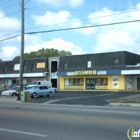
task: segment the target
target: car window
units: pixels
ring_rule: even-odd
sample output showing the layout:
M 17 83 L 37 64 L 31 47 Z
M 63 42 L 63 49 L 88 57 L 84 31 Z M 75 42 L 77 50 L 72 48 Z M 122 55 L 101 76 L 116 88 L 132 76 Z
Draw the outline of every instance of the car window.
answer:
M 46 86 L 44 86 L 44 89 L 48 89 L 48 87 Z
M 20 87 L 13 87 L 9 90 L 16 90 Z
M 42 86 L 40 86 L 39 89 L 42 90 L 45 88 Z

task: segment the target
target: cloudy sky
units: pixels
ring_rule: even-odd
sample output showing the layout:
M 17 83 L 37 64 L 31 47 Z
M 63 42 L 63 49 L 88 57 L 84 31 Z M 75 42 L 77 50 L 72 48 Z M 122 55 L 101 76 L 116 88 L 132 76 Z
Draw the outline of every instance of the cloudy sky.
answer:
M 140 19 L 140 0 L 116 0 L 115 2 L 111 0 L 97 0 L 99 1 L 91 0 L 25 0 L 25 33 L 33 32 L 46 31 L 69 28 L 73 28 L 91 26 L 95 26 L 91 28 L 86 28 L 71 30 L 44 33 L 32 34 L 25 34 L 25 43 L 24 52 L 28 53 L 32 51 L 36 51 L 42 48 L 52 48 L 60 50 L 64 50 L 72 52 L 74 54 L 99 53 L 106 52 L 123 51 L 127 51 L 135 53 L 140 54 L 140 21 L 135 21 Z M 21 0 L 0 0 L 0 59 L 5 60 L 12 60 L 15 56 L 20 55 L 21 42 L 21 38 L 20 36 L 10 39 L 9 38 L 21 34 Z M 132 21 L 134 22 L 123 24 L 119 24 L 107 26 L 105 24 L 126 22 L 128 21 Z M 103 26 L 96 26 L 101 25 Z

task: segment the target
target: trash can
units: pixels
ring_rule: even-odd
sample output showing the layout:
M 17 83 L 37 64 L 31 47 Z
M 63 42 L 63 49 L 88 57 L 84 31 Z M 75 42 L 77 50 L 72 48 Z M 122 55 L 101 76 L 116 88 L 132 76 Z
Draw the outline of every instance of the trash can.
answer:
M 27 102 L 31 101 L 31 97 L 29 92 L 27 91 L 21 91 L 21 101 L 23 102 Z

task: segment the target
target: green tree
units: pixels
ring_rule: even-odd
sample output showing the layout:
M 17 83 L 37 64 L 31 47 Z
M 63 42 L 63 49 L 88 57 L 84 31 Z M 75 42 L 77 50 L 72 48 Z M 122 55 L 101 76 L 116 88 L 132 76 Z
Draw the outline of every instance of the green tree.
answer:
M 34 51 L 29 53 L 25 53 L 24 55 L 24 59 L 36 58 L 47 57 L 53 57 L 66 56 L 71 55 L 73 54 L 69 51 L 65 51 L 65 50 L 60 51 L 56 49 L 50 48 L 52 49 L 45 48 L 47 49 L 42 48 L 44 49 L 41 49 L 36 52 Z M 19 60 L 20 58 L 20 56 L 16 56 L 13 60 Z
M 0 59 L 0 63 L 1 62 L 4 60 Z

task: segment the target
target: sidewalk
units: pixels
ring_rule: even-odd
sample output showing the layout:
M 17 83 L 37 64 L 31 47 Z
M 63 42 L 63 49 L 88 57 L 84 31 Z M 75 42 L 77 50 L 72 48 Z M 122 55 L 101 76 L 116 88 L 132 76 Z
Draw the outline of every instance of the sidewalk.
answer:
M 6 102 L 19 103 L 23 103 L 21 101 L 17 101 L 17 96 L 0 96 L 0 102 Z

